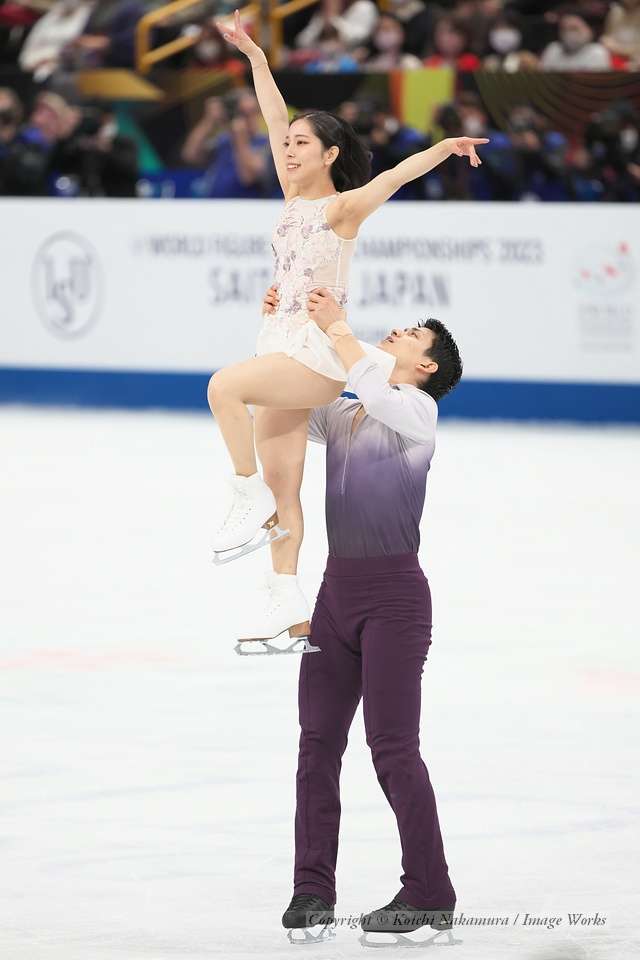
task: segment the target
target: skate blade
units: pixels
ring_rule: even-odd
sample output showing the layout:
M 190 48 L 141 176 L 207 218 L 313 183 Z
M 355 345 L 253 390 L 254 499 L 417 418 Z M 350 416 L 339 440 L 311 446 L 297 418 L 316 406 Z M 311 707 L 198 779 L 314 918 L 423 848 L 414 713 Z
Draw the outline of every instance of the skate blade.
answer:
M 289 638 L 290 642 L 289 646 L 282 648 L 275 646 L 267 641 L 277 638 L 244 638 L 238 641 L 234 649 L 239 656 L 260 656 L 273 655 L 302 654 L 316 652 L 321 652 L 321 648 L 311 645 L 309 636 L 301 636 L 299 637 Z M 262 644 L 264 649 L 252 650 L 247 650 L 243 649 L 243 644 Z M 304 645 L 302 649 L 295 649 L 300 642 Z
M 462 943 L 461 939 L 456 939 L 450 930 L 437 932 L 424 939 L 419 939 L 420 930 L 415 932 L 419 935 L 414 940 L 412 936 L 396 931 L 387 932 L 379 931 L 375 932 L 371 931 L 363 932 L 358 941 L 362 947 L 387 949 L 394 948 L 412 948 L 423 949 L 439 945 L 446 945 L 451 946 Z M 446 932 L 448 938 L 446 941 L 439 938 Z M 373 939 L 378 937 L 382 939 Z
M 228 550 L 220 551 L 214 551 L 213 562 L 216 565 L 221 565 L 232 561 L 256 551 L 262 547 L 274 543 L 290 534 L 290 530 L 282 530 L 277 524 L 265 531 L 262 538 L 254 543 L 250 542 Z
M 295 931 L 292 929 L 288 930 L 287 935 L 289 942 L 293 945 L 303 945 L 331 940 L 336 938 L 335 930 L 327 925 L 323 925 L 318 933 L 314 933 L 308 928 L 300 928 Z

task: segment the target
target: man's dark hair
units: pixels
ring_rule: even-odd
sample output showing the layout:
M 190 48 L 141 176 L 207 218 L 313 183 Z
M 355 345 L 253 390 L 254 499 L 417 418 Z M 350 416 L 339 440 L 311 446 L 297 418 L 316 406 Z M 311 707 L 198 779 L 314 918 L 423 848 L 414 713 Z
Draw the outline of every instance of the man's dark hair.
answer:
M 455 387 L 461 378 L 463 367 L 458 347 L 450 332 L 441 321 L 431 318 L 418 322 L 418 327 L 429 329 L 433 335 L 433 344 L 424 354 L 439 365 L 436 372 L 428 376 L 418 386 L 437 401 Z

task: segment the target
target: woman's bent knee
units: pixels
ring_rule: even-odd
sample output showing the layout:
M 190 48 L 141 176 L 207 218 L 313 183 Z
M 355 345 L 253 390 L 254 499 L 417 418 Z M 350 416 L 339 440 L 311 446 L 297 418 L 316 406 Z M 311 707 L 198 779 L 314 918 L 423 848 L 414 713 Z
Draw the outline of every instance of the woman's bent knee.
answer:
M 207 393 L 208 403 L 212 411 L 215 407 L 226 393 L 226 379 L 224 375 L 224 370 L 219 370 L 211 376 L 208 383 Z

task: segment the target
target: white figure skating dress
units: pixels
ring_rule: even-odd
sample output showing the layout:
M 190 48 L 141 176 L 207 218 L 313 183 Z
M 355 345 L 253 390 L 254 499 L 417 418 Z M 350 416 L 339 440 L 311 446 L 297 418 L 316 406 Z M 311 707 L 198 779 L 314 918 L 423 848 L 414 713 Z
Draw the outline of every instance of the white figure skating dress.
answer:
M 330 339 L 309 316 L 306 307 L 308 296 L 313 289 L 323 287 L 329 290 L 341 306 L 346 305 L 348 271 L 356 244 L 356 238 L 350 240 L 339 237 L 327 222 L 325 208 L 338 194 L 311 200 L 296 197 L 285 204 L 283 214 L 274 231 L 272 245 L 275 257 L 275 278 L 280 299 L 276 313 L 265 316 L 258 337 L 256 356 L 282 351 L 324 376 L 343 382 L 347 380 L 346 371 Z M 393 356 L 372 345 L 359 341 L 362 348 L 380 364 L 388 378 L 395 364 Z

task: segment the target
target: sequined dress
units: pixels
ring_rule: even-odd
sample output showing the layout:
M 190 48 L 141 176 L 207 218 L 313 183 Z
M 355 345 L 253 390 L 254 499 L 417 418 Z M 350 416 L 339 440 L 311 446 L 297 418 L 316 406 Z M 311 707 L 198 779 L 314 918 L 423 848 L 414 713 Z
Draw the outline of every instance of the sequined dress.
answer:
M 283 213 L 274 231 L 272 245 L 275 258 L 275 277 L 280 299 L 277 313 L 264 316 L 257 343 L 257 355 L 284 352 L 324 376 L 344 382 L 348 379 L 345 369 L 329 338 L 308 315 L 306 305 L 309 293 L 322 286 L 330 291 L 341 306 L 346 305 L 348 272 L 357 241 L 340 238 L 326 220 L 326 207 L 338 194 L 312 200 L 296 197 L 285 204 Z M 388 378 L 395 363 L 394 357 L 375 346 L 359 341 L 365 352 L 376 359 Z

